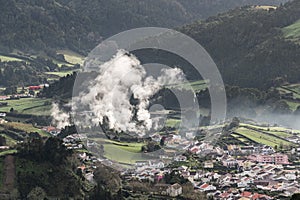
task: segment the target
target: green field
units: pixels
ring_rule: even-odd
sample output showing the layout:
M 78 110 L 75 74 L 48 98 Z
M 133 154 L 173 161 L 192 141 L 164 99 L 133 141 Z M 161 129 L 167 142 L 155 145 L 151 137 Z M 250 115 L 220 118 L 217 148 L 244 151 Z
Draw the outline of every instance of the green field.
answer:
M 280 139 L 274 136 L 269 135 L 252 130 L 242 127 L 240 127 L 234 132 L 237 133 L 258 143 L 266 145 L 273 147 L 277 146 L 278 148 L 281 144 L 282 145 L 285 147 L 293 145 L 293 144 L 289 142 L 282 139 Z
M 300 35 L 300 20 L 299 20 L 293 24 L 282 29 L 283 31 L 284 37 L 291 40 L 296 42 L 299 43 Z
M 295 110 L 299 107 L 297 106 L 300 106 L 300 103 L 295 102 L 293 101 L 285 100 L 286 102 L 289 106 L 292 111 L 297 111 Z
M 293 98 L 296 99 L 300 100 L 300 84 L 290 84 L 292 85 L 287 85 L 279 87 L 277 89 L 280 93 L 282 95 L 290 93 L 293 93 Z
M 0 157 L 3 156 L 9 155 L 12 154 L 17 153 L 17 150 L 15 149 L 12 149 L 8 150 L 0 152 Z
M 6 141 L 6 145 L 10 147 L 12 147 L 16 145 L 17 143 L 18 142 L 5 134 L 0 134 L 1 136 L 5 137 Z
M 50 75 L 54 75 L 59 77 L 63 77 L 73 73 L 74 72 L 78 70 L 69 70 L 67 71 L 53 72 L 45 72 L 45 74 Z
M 255 129 L 264 131 L 272 133 L 271 132 L 278 134 L 285 134 L 286 137 L 291 136 L 291 135 L 287 133 L 295 133 L 300 134 L 300 131 L 299 130 L 295 130 L 283 127 L 264 126 L 252 125 L 250 124 L 240 123 L 240 126 L 245 127 L 255 128 Z
M 48 136 L 50 135 L 46 132 L 35 127 L 31 124 L 20 123 L 16 122 L 9 122 L 5 124 L 5 126 L 14 128 L 15 129 L 23 131 L 27 133 L 33 132 L 37 132 L 38 133 L 42 136 Z
M 181 120 L 177 119 L 168 118 L 166 121 L 165 125 L 166 127 L 177 128 L 180 126 Z
M 70 63 L 73 64 L 78 64 L 82 65 L 84 61 L 85 57 L 74 52 L 69 50 L 60 50 L 56 52 L 63 55 L 64 55 L 65 60 Z
M 15 111 L 16 111 L 21 114 L 43 115 L 50 115 L 50 111 L 52 107 L 51 100 L 49 99 L 29 98 L 22 98 L 18 100 L 7 100 L 2 102 L 8 102 L 8 106 L 2 107 L 0 107 L 0 112 L 9 112 L 12 107 Z
M 121 162 L 119 163 L 133 164 L 137 161 L 145 160 L 145 158 L 143 158 L 141 153 L 135 153 L 125 150 L 121 147 L 117 145 L 111 144 L 104 144 L 103 147 L 104 145 L 105 157 L 107 158 L 114 161 Z
M 3 62 L 15 61 L 19 61 L 19 62 L 24 60 L 18 58 L 7 56 L 0 55 L 0 60 Z
M 205 80 L 199 80 L 197 81 L 192 81 L 176 85 L 171 85 L 167 87 L 169 88 L 173 88 L 184 89 L 188 90 L 193 89 L 193 91 L 198 92 L 199 92 L 206 89 L 207 88 L 207 84 Z
M 145 146 L 145 143 L 134 143 L 118 142 L 106 139 L 100 138 L 96 138 L 98 139 L 92 139 L 101 143 L 103 143 L 104 151 L 104 156 L 109 159 L 115 161 L 122 163 L 129 164 L 133 164 L 137 161 L 146 160 L 142 155 L 141 153 L 141 149 L 144 144 Z

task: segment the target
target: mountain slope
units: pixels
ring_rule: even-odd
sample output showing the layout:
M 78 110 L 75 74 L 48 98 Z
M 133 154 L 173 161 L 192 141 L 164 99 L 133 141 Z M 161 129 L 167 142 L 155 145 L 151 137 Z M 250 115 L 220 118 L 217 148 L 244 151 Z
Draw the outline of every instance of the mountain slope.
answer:
M 217 64 L 222 73 L 224 80 L 227 84 L 245 87 L 268 88 L 272 86 L 275 79 L 281 77 L 288 81 L 293 82 L 300 81 L 300 46 L 297 44 L 285 38 L 282 29 L 292 24 L 300 18 L 300 1 L 297 0 L 280 7 L 276 10 L 272 11 L 268 11 L 251 7 L 245 7 L 228 12 L 217 17 L 212 17 L 203 22 L 198 22 L 184 27 L 180 30 L 194 38 L 207 49 Z
M 179 0 L 93 0 L 88 1 L 84 0 L 50 0 L 46 1 L 32 0 L 12 0 L 10 1 L 0 0 L 1 5 L 0 12 L 0 52 L 10 52 L 15 49 L 24 50 L 29 53 L 32 50 L 38 51 L 52 48 L 56 49 L 61 48 L 67 48 L 79 52 L 86 52 L 98 44 L 102 39 L 118 32 L 132 28 L 147 26 L 174 27 L 189 23 L 196 19 L 204 18 L 235 7 L 247 4 L 258 4 L 258 0 L 246 0 L 242 1 L 234 0 L 227 1 L 223 0 L 193 0 L 189 1 Z M 260 4 L 270 4 L 274 5 L 287 0 L 261 0 Z

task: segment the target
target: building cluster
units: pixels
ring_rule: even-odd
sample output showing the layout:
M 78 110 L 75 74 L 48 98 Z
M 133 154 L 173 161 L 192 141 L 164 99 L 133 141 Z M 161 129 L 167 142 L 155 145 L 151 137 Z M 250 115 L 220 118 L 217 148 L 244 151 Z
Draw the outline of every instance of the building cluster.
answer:
M 276 153 L 272 147 L 260 145 L 255 146 L 241 147 L 234 145 L 229 145 L 225 148 L 215 147 L 207 143 L 201 142 L 190 142 L 185 148 L 197 158 L 201 155 L 202 166 L 197 169 L 190 166 L 189 159 L 185 156 L 181 155 L 174 157 L 174 162 L 183 163 L 181 166 L 171 168 L 167 165 L 164 165 L 162 161 L 142 161 L 136 163 L 136 169 L 122 173 L 125 180 L 137 180 L 143 182 L 152 183 L 154 187 L 162 188 L 164 181 L 164 177 L 174 171 L 184 178 L 190 181 L 193 185 L 196 191 L 203 192 L 215 199 L 241 199 L 245 200 L 268 199 L 279 199 L 291 197 L 294 193 L 300 193 L 300 167 L 294 163 L 289 161 L 287 153 Z M 300 148 L 296 148 L 289 152 L 295 155 L 300 154 Z M 164 185 L 167 189 L 170 185 Z M 166 195 L 168 195 L 165 188 L 164 190 Z M 153 163 L 160 163 L 159 165 Z
M 223 147 L 193 140 L 188 141 L 181 137 L 176 136 L 166 138 L 166 143 L 180 148 L 189 154 L 178 154 L 174 157 L 174 152 L 166 150 L 164 155 L 161 155 L 159 159 L 155 160 L 139 161 L 135 163 L 134 169 L 125 169 L 121 174 L 124 181 L 138 181 L 142 183 L 149 183 L 153 186 L 154 194 L 174 197 L 182 195 L 182 186 L 180 183 L 172 184 L 166 184 L 166 177 L 174 173 L 191 182 L 194 187 L 195 191 L 202 192 L 215 199 L 229 200 L 230 199 L 252 200 L 265 199 L 282 199 L 290 197 L 296 193 L 300 193 L 300 166 L 289 159 L 289 155 L 300 156 L 300 148 L 295 148 L 290 151 L 279 153 L 275 151 L 272 147 L 261 145 L 246 146 L 230 145 Z M 96 167 L 96 162 L 100 161 L 109 165 L 115 166 L 113 162 L 105 158 L 99 159 L 87 153 L 79 153 L 82 165 L 78 166 L 87 180 L 93 181 L 93 172 Z M 74 134 L 64 138 L 64 144 L 69 149 L 82 149 L 83 145 L 82 141 L 86 136 L 78 134 Z M 196 160 L 201 164 L 196 167 L 190 164 Z M 87 143 L 91 146 L 91 142 Z M 177 165 L 172 164 L 177 163 Z

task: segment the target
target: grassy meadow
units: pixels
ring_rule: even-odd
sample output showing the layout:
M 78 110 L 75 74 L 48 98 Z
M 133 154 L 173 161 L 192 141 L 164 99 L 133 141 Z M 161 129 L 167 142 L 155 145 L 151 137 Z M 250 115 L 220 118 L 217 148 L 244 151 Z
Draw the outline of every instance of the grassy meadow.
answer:
M 2 102 L 8 102 L 8 106 L 0 107 L 0 112 L 9 112 L 12 107 L 15 111 L 16 111 L 21 114 L 43 115 L 50 115 L 50 111 L 52 106 L 51 104 L 51 100 L 49 99 L 29 98 L 22 98 L 18 100 L 6 100 Z
M 258 143 L 270 146 L 274 148 L 275 146 L 279 147 L 282 146 L 285 148 L 290 147 L 288 146 L 293 146 L 294 144 L 290 142 L 283 139 L 279 138 L 280 136 L 284 135 L 284 133 L 275 131 L 268 132 L 269 134 L 262 133 L 262 132 L 246 128 L 247 127 L 240 127 L 236 130 L 235 131 L 233 136 L 242 142 L 247 143 L 251 143 L 251 140 L 256 142 L 257 143 Z M 249 139 L 249 141 L 246 140 Z
M 146 145 L 144 144 L 146 143 L 137 143 L 119 142 L 106 139 L 102 138 L 95 138 L 97 139 L 93 139 L 93 140 L 103 144 L 104 150 L 104 156 L 108 159 L 122 163 L 127 164 L 133 164 L 137 161 L 146 160 L 142 155 L 141 150 L 142 146 Z
M 282 29 L 285 38 L 295 42 L 300 43 L 300 20 L 299 20 L 293 24 L 283 28 L 283 31 Z

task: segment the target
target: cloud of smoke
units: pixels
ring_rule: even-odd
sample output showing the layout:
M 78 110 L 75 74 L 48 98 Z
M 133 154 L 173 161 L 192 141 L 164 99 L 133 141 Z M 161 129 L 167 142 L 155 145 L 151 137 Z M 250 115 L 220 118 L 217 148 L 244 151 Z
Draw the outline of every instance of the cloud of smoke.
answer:
M 57 103 L 53 103 L 52 105 L 51 114 L 52 120 L 52 124 L 56 126 L 56 127 L 60 129 L 65 128 L 65 127 L 70 125 L 70 116 L 69 114 L 65 112 L 60 109 L 58 104 Z
M 150 113 L 148 109 L 151 97 L 167 84 L 178 84 L 183 82 L 184 78 L 183 72 L 177 68 L 162 69 L 159 77 L 148 76 L 145 69 L 137 58 L 125 51 L 120 50 L 111 60 L 101 65 L 97 66 L 99 73 L 96 78 L 89 83 L 87 91 L 81 91 L 77 97 L 73 97 L 72 108 L 74 112 L 81 115 L 80 120 L 75 120 L 75 124 L 80 126 L 91 125 L 95 126 L 107 121 L 109 128 L 117 132 L 134 132 L 142 136 L 144 135 L 145 131 L 150 130 L 154 125 Z M 84 112 L 82 108 L 87 108 L 88 112 Z M 132 103 L 132 99 L 137 103 Z

